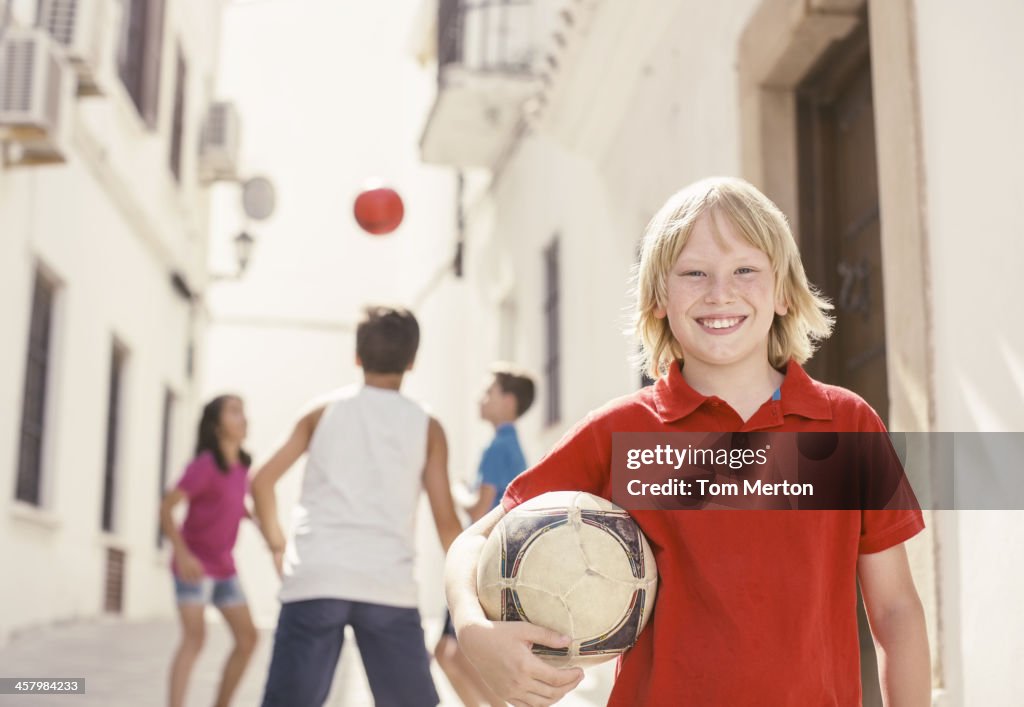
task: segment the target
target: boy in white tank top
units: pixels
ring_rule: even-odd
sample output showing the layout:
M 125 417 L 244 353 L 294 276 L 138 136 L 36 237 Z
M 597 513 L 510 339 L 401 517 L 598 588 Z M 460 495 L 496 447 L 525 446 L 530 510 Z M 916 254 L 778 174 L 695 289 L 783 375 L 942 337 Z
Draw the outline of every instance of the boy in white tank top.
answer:
M 445 551 L 461 530 L 449 487 L 446 440 L 442 426 L 419 405 L 399 392 L 404 374 L 412 367 L 419 341 L 419 327 L 413 315 L 405 309 L 368 307 L 356 333 L 356 361 L 363 369 L 365 382 L 340 389 L 317 401 L 301 418 L 287 440 L 255 474 L 251 487 L 260 526 L 282 580 L 282 604 L 262 706 L 320 706 L 327 700 L 347 625 L 353 628 L 376 705 L 437 705 L 438 701 L 417 607 L 417 591 L 413 576 L 415 511 L 421 488 L 425 488 L 440 539 Z M 294 514 L 295 538 L 287 544 L 278 519 L 274 485 L 303 453 L 308 453 L 300 500 Z

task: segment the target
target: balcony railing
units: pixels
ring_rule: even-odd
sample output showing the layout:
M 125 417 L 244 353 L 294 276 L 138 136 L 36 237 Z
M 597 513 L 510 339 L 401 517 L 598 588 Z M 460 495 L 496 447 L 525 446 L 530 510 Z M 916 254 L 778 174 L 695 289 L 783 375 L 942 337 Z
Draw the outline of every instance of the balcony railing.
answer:
M 539 90 L 539 78 L 534 68 L 538 33 L 537 16 L 540 0 L 439 0 L 437 37 L 438 91 L 421 139 L 421 155 L 426 162 L 463 167 L 493 167 L 513 139 L 522 116 L 524 103 Z
M 439 78 L 443 76 L 446 65 L 457 64 L 476 71 L 521 74 L 530 73 L 534 58 L 534 20 L 531 0 L 440 0 L 438 7 L 438 56 Z

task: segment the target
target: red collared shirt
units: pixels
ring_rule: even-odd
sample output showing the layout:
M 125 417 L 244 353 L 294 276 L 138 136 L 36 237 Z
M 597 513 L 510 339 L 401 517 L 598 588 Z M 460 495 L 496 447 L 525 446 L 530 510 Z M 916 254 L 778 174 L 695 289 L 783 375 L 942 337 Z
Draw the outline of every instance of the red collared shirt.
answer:
M 804 707 L 861 705 L 859 650 L 856 611 L 856 565 L 859 553 L 879 552 L 907 540 L 924 528 L 921 511 L 804 511 L 631 511 L 653 548 L 660 576 L 659 592 L 652 618 L 633 648 L 621 658 L 609 706 L 663 705 L 707 707 L 757 705 Z M 854 392 L 812 380 L 795 361 L 789 362 L 779 399 L 766 401 L 746 423 L 723 399 L 701 395 L 688 385 L 677 366 L 651 386 L 611 402 L 586 416 L 536 465 L 522 474 L 508 488 L 502 502 L 505 511 L 548 491 L 579 490 L 612 499 L 610 464 L 613 432 L 727 431 L 803 431 L 880 432 L 886 429 L 875 411 Z

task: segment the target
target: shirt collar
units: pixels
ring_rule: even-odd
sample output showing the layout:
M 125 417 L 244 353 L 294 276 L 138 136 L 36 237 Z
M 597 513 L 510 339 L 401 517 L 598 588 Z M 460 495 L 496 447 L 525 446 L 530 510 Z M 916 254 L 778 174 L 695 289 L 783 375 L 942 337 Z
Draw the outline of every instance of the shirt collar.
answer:
M 515 435 L 516 431 L 514 423 L 509 422 L 498 425 L 495 429 L 495 435 Z
M 831 404 L 822 385 L 811 379 L 796 361 L 791 359 L 787 364 L 784 380 L 781 386 L 781 399 L 777 401 L 781 408 L 782 415 L 798 415 L 811 419 L 832 420 Z M 703 395 L 692 388 L 682 375 L 679 361 L 669 367 L 669 371 L 655 382 L 653 395 L 656 408 L 663 422 L 670 423 L 687 417 L 711 397 Z

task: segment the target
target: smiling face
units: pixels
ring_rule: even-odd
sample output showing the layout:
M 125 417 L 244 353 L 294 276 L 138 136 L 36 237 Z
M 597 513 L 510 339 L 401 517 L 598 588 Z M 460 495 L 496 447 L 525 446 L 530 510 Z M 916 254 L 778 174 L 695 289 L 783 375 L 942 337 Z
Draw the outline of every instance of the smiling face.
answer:
M 653 311 L 657 318 L 667 318 L 673 335 L 681 348 L 687 365 L 732 366 L 747 364 L 762 365 L 768 361 L 768 335 L 776 314 L 785 315 L 788 307 L 775 294 L 775 281 L 772 265 L 766 253 L 747 242 L 728 219 L 706 211 L 696 222 L 666 281 L 667 302 Z

